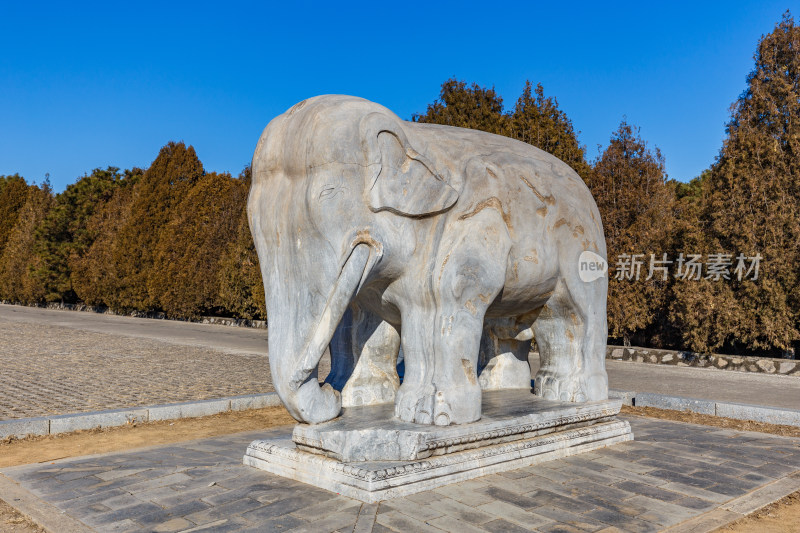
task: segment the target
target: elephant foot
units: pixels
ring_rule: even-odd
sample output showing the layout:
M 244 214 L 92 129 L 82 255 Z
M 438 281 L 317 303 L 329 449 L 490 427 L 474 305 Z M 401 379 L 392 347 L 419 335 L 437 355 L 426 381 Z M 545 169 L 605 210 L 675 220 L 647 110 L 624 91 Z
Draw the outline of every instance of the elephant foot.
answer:
M 464 424 L 476 421 L 481 418 L 481 388 L 476 384 L 463 385 L 459 384 L 451 387 L 436 389 L 431 385 L 412 391 L 405 392 L 401 386 L 396 403 L 396 416 L 404 421 L 430 425 L 445 426 L 453 424 Z
M 395 403 L 395 416 L 401 420 L 414 423 L 431 425 L 433 422 L 433 405 L 431 400 L 435 391 L 432 384 L 426 385 L 415 385 L 409 382 L 404 382 L 397 392 Z
M 438 389 L 433 399 L 434 413 L 434 425 L 445 426 L 452 424 L 464 424 L 474 422 L 481 418 L 481 410 L 482 392 L 479 384 L 457 384 L 444 388 Z
M 608 392 L 607 377 L 605 372 L 598 372 L 589 374 L 577 371 L 562 373 L 540 369 L 534 380 L 534 394 L 548 400 L 575 402 L 581 402 L 603 400 L 608 399 Z
M 342 403 L 343 407 L 374 405 L 393 402 L 395 398 L 399 385 L 399 380 L 396 375 L 392 377 L 385 375 L 383 376 L 374 376 L 366 378 L 351 379 L 345 386 L 342 391 Z

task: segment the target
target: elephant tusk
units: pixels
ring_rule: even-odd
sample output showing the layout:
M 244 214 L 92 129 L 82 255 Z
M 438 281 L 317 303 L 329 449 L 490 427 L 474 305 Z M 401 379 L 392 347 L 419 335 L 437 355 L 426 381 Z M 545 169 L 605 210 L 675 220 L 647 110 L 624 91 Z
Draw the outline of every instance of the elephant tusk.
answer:
M 290 390 L 297 391 L 307 380 L 317 366 L 325 348 L 330 342 L 336 328 L 350 302 L 361 286 L 376 263 L 377 259 L 370 260 L 373 256 L 378 257 L 377 253 L 372 253 L 370 246 L 364 243 L 359 243 L 352 250 L 342 269 L 338 278 L 327 299 L 325 307 L 317 323 L 313 334 L 304 347 L 302 356 L 288 383 Z

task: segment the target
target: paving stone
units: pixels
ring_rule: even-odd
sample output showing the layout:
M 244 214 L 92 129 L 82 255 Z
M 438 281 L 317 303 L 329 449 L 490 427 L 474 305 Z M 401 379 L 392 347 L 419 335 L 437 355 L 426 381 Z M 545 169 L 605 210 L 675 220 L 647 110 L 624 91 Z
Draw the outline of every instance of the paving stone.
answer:
M 644 465 L 653 467 L 653 469 L 646 474 L 658 477 L 654 472 L 659 472 L 665 470 L 681 474 L 688 474 L 694 471 L 698 467 L 691 464 L 687 464 L 686 461 L 669 461 L 665 460 L 661 457 L 652 457 L 648 458 L 640 459 L 639 463 Z
M 714 492 L 676 482 L 670 482 L 663 486 L 662 488 L 690 496 L 717 503 L 722 503 L 731 499 L 730 497 Z
M 123 520 L 107 524 L 102 527 L 102 532 L 113 533 L 132 533 L 140 530 L 140 526 L 132 520 L 128 519 Z
M 134 493 L 146 491 L 156 488 L 163 487 L 180 483 L 191 478 L 183 473 L 177 473 L 159 477 L 133 484 L 127 486 L 126 490 L 129 492 Z
M 692 510 L 682 506 L 642 496 L 635 496 L 628 501 L 645 509 L 642 513 L 638 514 L 637 518 L 643 520 L 664 526 L 669 526 L 681 522 L 694 516 L 697 513 Z
M 578 478 L 583 478 L 605 484 L 614 484 L 622 479 L 614 473 L 614 469 L 607 469 L 601 472 L 578 466 L 569 465 L 561 469 L 562 472 L 573 475 Z
M 298 518 L 291 515 L 284 515 L 271 518 L 265 521 L 259 521 L 258 525 L 240 530 L 238 533 L 260 533 L 278 531 L 285 531 L 302 526 L 306 522 Z
M 170 507 L 166 507 L 165 510 L 172 516 L 183 516 L 193 514 L 209 508 L 209 504 L 198 500 L 194 500 Z
M 427 523 L 441 530 L 447 531 L 449 533 L 485 533 L 484 529 L 475 526 L 467 522 L 459 520 L 451 515 L 446 515 L 434 519 L 428 520 Z
M 475 506 L 490 502 L 494 499 L 479 490 L 487 485 L 481 485 L 461 483 L 437 488 L 434 492 L 461 502 L 468 505 Z
M 434 491 L 424 491 L 416 494 L 406 495 L 404 498 L 412 502 L 426 505 L 447 497 Z
M 363 504 L 360 509 L 356 523 L 351 533 L 370 533 L 373 531 L 377 514 L 378 504 Z
M 706 500 L 690 496 L 686 496 L 686 497 L 682 499 L 675 502 L 678 505 L 692 509 L 696 511 L 709 511 L 717 507 L 716 503 Z
M 442 516 L 444 511 L 433 505 L 421 504 L 412 502 L 403 498 L 397 498 L 385 502 L 381 502 L 381 507 L 385 509 L 392 509 L 402 514 L 406 514 L 417 520 L 424 521 Z
M 584 516 L 595 519 L 607 524 L 618 527 L 632 533 L 645 533 L 656 532 L 662 529 L 659 525 L 634 518 L 625 514 L 608 509 L 601 508 L 588 512 Z
M 152 531 L 155 533 L 172 533 L 192 528 L 192 523 L 182 518 L 176 517 L 153 527 Z
M 775 478 L 779 478 L 789 474 L 795 470 L 796 468 L 790 465 L 771 463 L 767 463 L 759 466 L 756 468 L 751 466 L 751 471 L 757 472 L 759 474 L 769 476 Z
M 297 495 L 288 498 L 279 500 L 269 504 L 261 506 L 251 511 L 244 513 L 242 517 L 251 522 L 259 522 L 268 519 L 288 514 L 313 504 L 316 503 L 310 498 L 305 495 Z
M 712 481 L 696 478 L 690 475 L 678 473 L 671 470 L 661 470 L 653 470 L 649 475 L 661 478 L 671 483 L 679 483 L 681 484 L 699 488 L 707 488 L 716 484 Z
M 552 481 L 558 483 L 564 483 L 568 482 L 577 478 L 578 476 L 565 473 L 555 469 L 544 467 L 540 467 L 534 471 L 536 475 L 541 477 Z
M 478 507 L 477 508 L 496 517 L 516 524 L 528 528 L 534 528 L 551 522 L 552 521 L 522 509 L 519 507 L 505 502 L 496 500 Z M 486 528 L 486 523 L 482 527 Z
M 641 495 L 667 502 L 674 502 L 683 499 L 685 495 L 662 489 L 658 487 L 633 481 L 628 481 L 626 480 L 615 485 L 614 486 L 630 493 Z
M 261 502 L 247 498 L 233 501 L 219 506 L 215 506 L 198 512 L 186 515 L 185 518 L 199 525 L 226 517 L 243 514 L 258 508 L 262 507 Z
M 84 517 L 82 520 L 90 525 L 103 525 L 128 519 L 135 519 L 136 517 L 145 515 L 162 510 L 157 505 L 150 503 L 140 503 L 128 506 L 104 513 Z
M 483 524 L 481 528 L 492 533 L 523 533 L 533 531 L 514 523 L 512 523 L 502 519 L 497 519 L 493 521 Z
M 572 481 L 565 486 L 570 489 L 570 495 L 580 500 L 582 494 L 593 494 L 604 499 L 611 499 L 614 501 L 620 501 L 625 500 L 634 496 L 634 492 L 625 490 L 618 485 L 602 485 L 589 481 Z
M 145 468 L 131 469 L 121 468 L 97 473 L 95 476 L 104 481 L 110 481 L 118 479 L 124 477 L 132 476 L 144 471 L 148 469 Z
M 609 455 L 598 458 L 597 461 L 602 464 L 619 469 L 641 474 L 644 474 L 655 468 L 646 465 L 640 464 L 630 461 L 626 461 Z
M 622 480 L 627 480 L 654 486 L 660 486 L 665 484 L 669 481 L 645 474 L 641 474 L 631 471 L 624 470 L 617 468 L 612 468 L 607 472 Z
M 298 526 L 290 530 L 293 533 L 311 533 L 332 532 L 340 528 L 347 527 L 352 531 L 358 517 L 358 508 L 351 508 L 347 510 L 329 514 L 312 522 Z
M 715 509 L 715 510 L 691 519 L 672 527 L 667 530 L 670 533 L 695 533 L 715 531 L 722 526 L 741 517 L 741 515 L 722 509 Z
M 494 517 L 487 513 L 449 498 L 443 498 L 435 502 L 435 506 L 436 510 L 464 522 L 475 524 L 481 524 L 492 520 Z
M 795 491 L 800 490 L 800 479 L 792 478 L 784 478 L 750 493 L 726 503 L 723 508 L 733 512 L 745 515 L 754 511 Z
M 312 521 L 318 520 L 321 517 L 336 512 L 340 512 L 355 507 L 361 508 L 361 501 L 355 500 L 341 496 L 335 496 L 326 501 L 298 509 L 292 512 L 292 514 L 305 520 Z
M 537 526 L 537 530 L 544 531 L 557 531 L 559 527 L 570 527 L 575 530 L 588 531 L 597 531 L 609 525 L 587 516 L 574 513 L 550 506 L 544 506 L 530 511 L 534 514 L 550 520 L 555 523 L 541 526 Z
M 531 497 L 496 487 L 490 486 L 481 490 L 493 499 L 499 500 L 516 506 L 526 510 L 538 507 L 545 502 L 539 503 Z
M 587 531 L 600 531 L 597 528 L 588 530 L 584 529 L 577 528 L 566 524 L 559 524 L 554 523 L 543 526 L 537 530 L 541 533 L 581 533 Z
M 420 521 L 393 510 L 388 512 L 378 514 L 376 520 L 377 523 L 390 529 L 395 531 L 402 532 L 441 533 L 441 529 L 430 526 Z
M 149 513 L 144 513 L 136 515 L 135 520 L 138 525 L 143 529 L 151 529 L 161 524 L 170 520 L 173 516 L 167 510 L 160 509 Z

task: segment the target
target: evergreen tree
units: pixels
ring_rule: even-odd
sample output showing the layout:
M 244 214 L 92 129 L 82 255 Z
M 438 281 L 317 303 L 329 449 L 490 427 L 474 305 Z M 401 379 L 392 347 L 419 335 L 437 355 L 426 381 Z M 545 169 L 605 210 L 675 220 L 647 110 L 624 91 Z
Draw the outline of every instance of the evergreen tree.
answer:
M 191 189 L 204 175 L 204 169 L 192 146 L 187 147 L 184 143 L 170 142 L 162 148 L 150 167 L 146 170 L 134 188 L 129 217 L 119 231 L 119 237 L 114 244 L 113 255 L 118 271 L 119 287 L 119 301 L 124 303 L 126 310 L 138 310 L 145 311 L 158 309 L 160 294 L 148 292 L 148 279 L 152 275 L 156 257 L 156 249 L 161 238 L 162 231 L 174 215 L 174 210 Z
M 36 247 L 41 259 L 37 274 L 41 281 L 48 300 L 74 302 L 78 300 L 72 285 L 71 273 L 73 262 L 78 261 L 92 243 L 93 237 L 87 229 L 86 224 L 97 209 L 110 199 L 121 177 L 118 168 L 109 167 L 104 170 L 97 168 L 89 175 L 83 177 L 56 196 L 54 207 L 48 212 L 47 216 L 37 228 L 36 237 Z
M 591 169 L 585 158 L 585 148 L 579 144 L 572 122 L 563 111 L 559 109 L 557 100 L 551 97 L 545 97 L 542 85 L 537 83 L 535 89 L 528 80 L 522 94 L 517 101 L 513 112 L 504 112 L 502 99 L 494 90 L 481 87 L 476 84 L 469 86 L 463 81 L 450 79 L 442 84 L 439 98 L 428 106 L 425 115 L 415 114 L 412 121 L 446 125 L 480 130 L 511 137 L 535 146 L 554 155 L 568 164 L 585 180 Z
M 596 162 L 587 182 L 596 201 L 602 217 L 607 243 L 609 266 L 609 285 L 608 308 L 610 337 L 622 338 L 625 344 L 629 344 L 634 333 L 650 328 L 660 320 L 659 313 L 664 308 L 669 278 L 663 281 L 663 271 L 654 270 L 652 278 L 648 280 L 651 255 L 663 262 L 663 254 L 671 249 L 672 210 L 674 200 L 673 189 L 667 186 L 663 158 L 659 150 L 651 151 L 636 129 L 623 120 L 618 129 L 612 136 L 609 145 Z M 615 267 L 622 268 L 619 280 Z M 653 266 L 669 266 L 655 262 Z M 640 264 L 637 278 L 636 263 Z
M 119 291 L 120 283 L 117 263 L 113 251 L 119 235 L 120 228 L 129 223 L 133 189 L 143 173 L 142 169 L 135 168 L 130 170 L 125 170 L 111 198 L 96 210 L 86 223 L 85 227 L 91 244 L 82 255 L 73 257 L 70 263 L 72 286 L 79 299 L 88 305 L 107 306 L 115 310 L 131 309 L 122 299 Z
M 591 169 L 585 158 L 585 148 L 579 144 L 572 122 L 563 111 L 559 109 L 557 100 L 551 97 L 545 97 L 543 88 L 540 83 L 533 89 L 531 82 L 527 81 L 522 94 L 517 101 L 515 108 L 509 119 L 510 125 L 510 136 L 539 148 L 557 157 L 569 165 L 585 180 Z
M 246 210 L 246 205 L 242 205 L 236 238 L 230 243 L 221 263 L 219 272 L 220 294 L 221 303 L 227 312 L 237 317 L 249 319 L 266 319 L 265 294 L 258 259 L 249 225 Z M 238 178 L 243 190 L 245 200 L 250 187 L 251 178 L 249 165 Z
M 247 190 L 228 173 L 220 174 L 211 172 L 200 178 L 188 194 L 175 208 L 173 218 L 163 230 L 155 251 L 155 261 L 147 282 L 152 301 L 157 301 L 168 316 L 195 318 L 207 313 L 219 314 L 222 308 L 219 292 L 219 280 L 220 260 L 228 245 L 236 239 L 241 213 L 245 208 Z
M 704 184 L 707 190 L 702 200 L 702 223 L 707 228 L 706 247 L 709 252 L 762 257 L 758 279 L 733 277 L 730 281 L 704 284 L 702 290 L 684 291 L 675 305 L 676 317 L 686 334 L 685 342 L 695 351 L 777 349 L 789 353 L 800 338 L 800 172 L 800 30 L 788 11 L 771 33 L 760 38 L 754 58 L 755 66 L 747 78 L 747 88 L 733 105 L 723 147 Z M 700 306 L 695 305 L 699 299 L 712 303 Z
M 53 205 L 54 199 L 49 184 L 45 183 L 41 188 L 34 185 L 28 188 L 26 201 L 21 209 L 16 223 L 9 236 L 0 258 L 0 298 L 23 303 L 44 303 L 46 294 L 45 289 L 34 272 L 41 267 L 41 258 L 34 250 L 34 237 L 35 231 L 45 218 Z
M 508 131 L 508 117 L 503 112 L 503 100 L 493 89 L 487 89 L 474 84 L 468 87 L 465 82 L 452 78 L 442 84 L 439 99 L 428 105 L 425 115 L 415 114 L 411 120 L 422 123 L 432 123 L 458 127 L 475 129 L 497 134 L 506 135 Z
M 2 253 L 9 236 L 17 221 L 19 213 L 25 202 L 28 195 L 28 186 L 25 180 L 17 174 L 7 176 L 0 176 L 0 253 Z

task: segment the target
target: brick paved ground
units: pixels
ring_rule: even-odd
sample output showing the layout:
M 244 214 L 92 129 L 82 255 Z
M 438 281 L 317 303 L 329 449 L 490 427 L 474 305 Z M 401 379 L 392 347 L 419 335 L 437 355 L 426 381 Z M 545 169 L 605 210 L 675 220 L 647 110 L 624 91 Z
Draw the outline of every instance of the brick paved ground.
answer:
M 0 420 L 215 398 L 272 391 L 266 355 L 268 333 L 262 329 L 241 328 L 40 309 L 21 306 L 0 305 Z M 608 361 L 609 384 L 612 388 L 754 404 L 795 409 L 800 403 L 800 378 L 624 362 Z M 320 364 L 320 376 L 324 378 L 330 366 L 327 355 Z M 538 356 L 531 359 L 533 373 L 538 369 Z
M 241 465 L 242 454 L 251 439 L 285 433 L 286 429 L 234 435 L 150 449 L 6 469 L 3 474 L 21 483 L 24 488 L 98 531 L 178 531 L 195 527 L 204 531 L 310 531 L 320 533 L 336 531 L 425 531 L 484 532 L 659 531 L 675 524 L 718 518 L 735 518 L 800 487 L 800 440 L 650 419 L 630 417 L 637 440 L 584 454 L 456 484 L 403 498 L 370 505 Z
M 60 326 L 0 320 L 0 420 L 197 400 L 273 391 L 267 356 L 227 352 L 206 347 L 175 344 L 154 339 L 107 334 Z M 321 375 L 327 374 L 321 366 Z

